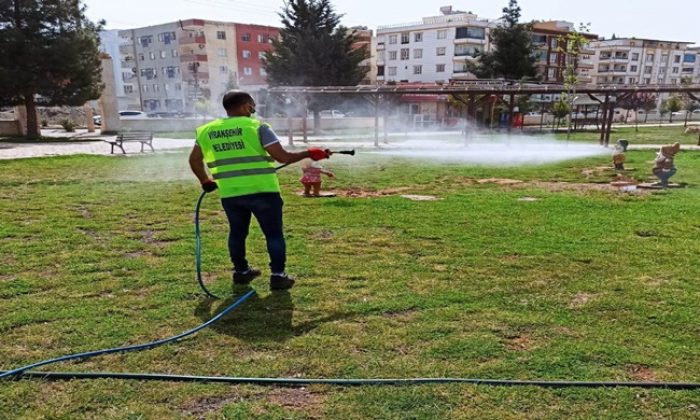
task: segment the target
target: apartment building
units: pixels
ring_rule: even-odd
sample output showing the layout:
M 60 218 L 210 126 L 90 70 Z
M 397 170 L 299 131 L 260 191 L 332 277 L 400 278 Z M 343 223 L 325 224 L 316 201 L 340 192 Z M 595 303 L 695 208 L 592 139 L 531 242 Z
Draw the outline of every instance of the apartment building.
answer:
M 574 23 L 563 21 L 546 21 L 542 22 L 533 22 L 531 38 L 537 61 L 535 65 L 542 82 L 563 82 L 567 63 L 567 46 L 566 37 L 574 28 Z M 593 81 L 591 74 L 594 67 L 592 57 L 595 52 L 587 45 L 581 52 L 575 65 L 579 83 L 589 83 Z M 594 34 L 584 33 L 582 35 L 590 41 L 598 40 L 598 36 Z
M 472 13 L 460 11 L 453 11 L 451 5 L 440 9 L 441 15 L 423 18 L 421 22 L 382 26 L 377 29 L 376 59 L 377 63 L 377 83 L 445 83 L 450 80 L 468 77 L 467 62 L 480 53 L 490 51 L 488 39 L 489 31 L 495 24 Z
M 690 48 L 691 42 L 682 42 L 629 38 L 594 41 L 589 45 L 596 52 L 592 57 L 594 67 L 592 72 L 593 82 L 598 85 L 628 85 L 651 84 L 671 85 L 680 84 L 683 80 L 700 81 L 700 65 L 698 55 L 699 49 Z
M 114 82 L 119 109 L 125 109 L 138 107 L 138 101 L 126 94 L 124 86 L 125 84 L 123 73 L 131 73 L 131 67 L 121 67 L 126 64 L 121 58 L 120 46 L 128 44 L 128 39 L 120 36 L 118 30 L 106 30 L 100 32 L 100 51 L 106 53 L 112 58 L 113 72 L 116 76 Z
M 237 65 L 235 75 L 238 85 L 243 89 L 255 91 L 267 87 L 267 75 L 262 61 L 266 53 L 272 50 L 271 40 L 279 37 L 279 28 L 259 25 L 239 24 L 234 24 L 236 33 Z
M 129 107 L 133 109 L 141 109 L 147 112 L 193 112 L 197 101 L 201 99 L 209 100 L 216 108 L 233 79 L 234 85 L 253 91 L 267 86 L 266 77 L 261 59 L 271 47 L 270 39 L 278 35 L 278 28 L 196 19 L 189 19 L 147 27 L 120 31 L 118 35 L 127 41 L 120 46 L 120 85 L 124 95 L 131 100 Z

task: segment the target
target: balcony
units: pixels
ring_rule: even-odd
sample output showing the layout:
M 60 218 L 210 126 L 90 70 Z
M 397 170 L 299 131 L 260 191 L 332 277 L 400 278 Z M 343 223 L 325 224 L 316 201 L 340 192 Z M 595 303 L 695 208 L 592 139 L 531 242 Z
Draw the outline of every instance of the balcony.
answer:
M 376 49 L 379 51 L 384 50 L 385 48 L 385 43 L 383 42 L 379 42 L 381 43 L 377 43 L 377 45 Z
M 208 76 L 210 76 L 209 72 L 205 72 L 201 71 L 197 73 L 197 77 L 199 81 L 200 84 L 207 84 L 210 77 Z M 185 71 L 187 72 L 183 72 L 183 81 L 187 82 L 194 83 L 195 78 L 193 73 L 190 71 Z
M 454 40 L 454 44 L 475 43 L 482 45 L 486 44 L 487 43 L 486 39 L 470 38 L 458 38 Z
M 124 44 L 119 46 L 119 50 L 120 54 L 126 55 L 133 54 L 133 46 L 130 44 Z
M 209 57 L 205 54 L 182 54 L 184 55 L 180 55 L 180 61 L 183 62 L 207 62 Z
M 180 36 L 179 39 L 179 43 L 180 45 L 201 44 L 206 44 L 206 36 L 204 35 L 199 35 L 197 36 L 192 37 L 184 36 Z

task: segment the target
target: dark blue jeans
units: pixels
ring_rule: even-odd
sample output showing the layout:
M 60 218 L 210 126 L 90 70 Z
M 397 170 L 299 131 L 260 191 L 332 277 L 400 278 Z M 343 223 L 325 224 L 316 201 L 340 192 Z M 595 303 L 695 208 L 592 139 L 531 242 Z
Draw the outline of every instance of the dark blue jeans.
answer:
M 270 266 L 272 273 L 281 273 L 285 272 L 286 252 L 286 246 L 283 231 L 283 219 L 282 215 L 283 201 L 279 193 L 261 193 L 222 199 L 222 204 L 227 216 L 230 225 L 229 240 L 229 250 L 234 269 L 239 272 L 247 270 L 249 266 L 246 257 L 246 239 L 248 235 L 252 214 L 256 218 L 265 236 L 270 260 Z

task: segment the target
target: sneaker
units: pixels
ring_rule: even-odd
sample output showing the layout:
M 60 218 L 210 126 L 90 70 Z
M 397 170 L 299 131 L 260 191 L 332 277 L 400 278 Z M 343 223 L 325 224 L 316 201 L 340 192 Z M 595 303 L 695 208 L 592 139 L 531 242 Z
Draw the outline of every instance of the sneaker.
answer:
M 271 275 L 270 280 L 270 290 L 284 290 L 292 288 L 295 282 L 295 278 L 288 276 L 286 273 L 282 275 Z
M 237 285 L 246 285 L 256 278 L 261 275 L 261 271 L 254 268 L 250 268 L 244 272 L 235 272 L 234 270 L 233 277 L 233 283 Z

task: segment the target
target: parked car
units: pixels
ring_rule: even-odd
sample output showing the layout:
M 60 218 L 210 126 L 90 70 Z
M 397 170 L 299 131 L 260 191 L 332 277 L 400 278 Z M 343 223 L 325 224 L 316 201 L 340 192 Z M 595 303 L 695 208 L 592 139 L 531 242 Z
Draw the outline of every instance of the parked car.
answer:
M 345 114 L 338 110 L 323 110 L 319 113 L 322 119 L 323 118 L 345 118 L 346 116 Z
M 93 117 L 93 121 L 95 125 L 101 125 L 102 119 L 100 115 L 94 115 Z
M 148 118 L 147 114 L 141 111 L 131 110 L 125 110 L 123 111 L 119 111 L 119 115 L 121 119 L 144 119 Z

